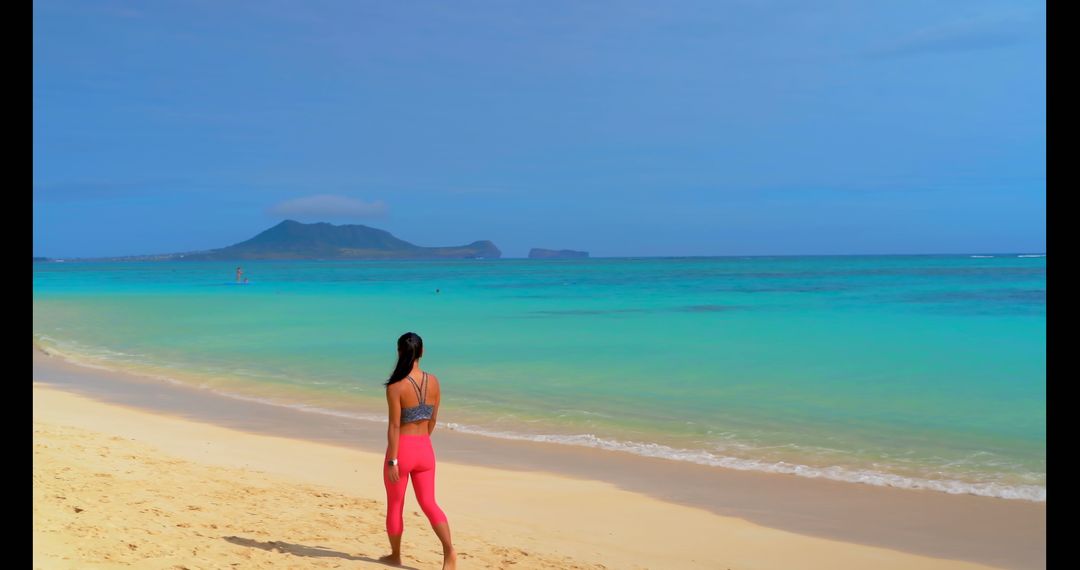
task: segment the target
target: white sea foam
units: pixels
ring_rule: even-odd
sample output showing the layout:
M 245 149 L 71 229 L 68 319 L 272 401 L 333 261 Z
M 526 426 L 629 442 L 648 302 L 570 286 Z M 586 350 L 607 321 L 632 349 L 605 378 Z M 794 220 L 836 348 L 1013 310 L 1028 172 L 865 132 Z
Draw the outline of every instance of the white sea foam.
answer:
M 117 356 L 122 357 L 128 356 L 124 353 L 103 349 L 95 351 L 90 351 L 81 347 L 70 349 L 54 339 L 45 335 L 35 335 L 34 344 L 37 348 L 47 355 L 89 368 L 112 371 L 117 367 L 106 365 L 103 361 L 115 360 Z
M 1023 255 L 1019 255 L 1016 257 L 1027 258 L 1039 258 L 1047 256 L 1044 254 L 1025 254 Z
M 284 402 L 268 398 L 248 396 L 220 390 L 212 389 L 211 393 L 235 399 L 291 409 L 304 412 L 373 422 L 386 422 L 386 414 L 373 414 L 329 409 L 302 403 Z
M 940 480 L 905 476 L 869 469 L 856 469 L 844 467 L 816 467 L 781 461 L 768 461 L 727 456 L 704 450 L 681 449 L 657 443 L 613 440 L 590 434 L 532 434 L 490 429 L 447 421 L 444 426 L 450 430 L 501 439 L 550 443 L 594 448 L 737 470 L 787 474 L 811 478 L 818 478 L 879 486 L 939 491 L 951 494 L 963 494 L 1038 502 L 1046 502 L 1046 488 L 1041 485 L 1008 485 L 994 482 L 980 483 L 947 479 Z M 205 385 L 199 386 L 221 396 L 301 411 L 376 423 L 385 423 L 385 414 L 378 414 L 328 409 L 312 405 L 244 395 L 209 387 Z M 45 352 L 83 366 L 107 370 L 111 367 L 87 361 L 42 343 L 34 343 Z M 151 376 L 176 384 L 191 385 L 156 373 Z M 753 450 L 753 447 L 732 440 L 728 445 L 740 449 Z M 41 335 L 40 339 L 47 342 L 51 340 Z
M 992 258 L 996 256 L 984 255 L 971 255 L 968 257 L 975 258 Z
M 683 461 L 699 464 L 740 470 L 790 474 L 813 478 L 821 478 L 856 483 L 912 489 L 924 489 L 956 494 L 965 494 L 1042 502 L 1046 500 L 1045 486 L 1035 485 L 1007 485 L 996 483 L 976 483 L 954 480 L 939 480 L 902 476 L 879 471 L 838 467 L 822 468 L 784 462 L 774 462 L 732 457 L 715 454 L 705 450 L 680 449 L 656 443 L 612 440 L 589 434 L 564 435 L 542 434 L 526 434 L 492 430 L 447 422 L 447 428 L 457 431 L 505 439 L 565 444 L 631 453 L 636 455 Z

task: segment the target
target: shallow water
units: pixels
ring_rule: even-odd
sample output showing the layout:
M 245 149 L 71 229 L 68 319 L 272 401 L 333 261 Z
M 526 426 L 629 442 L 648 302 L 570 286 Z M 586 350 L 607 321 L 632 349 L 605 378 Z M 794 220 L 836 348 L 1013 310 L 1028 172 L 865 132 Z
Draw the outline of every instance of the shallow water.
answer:
M 142 371 L 244 397 L 386 421 L 382 383 L 393 366 L 395 339 L 409 329 L 426 340 L 425 368 L 439 375 L 446 394 L 439 417 L 459 430 L 594 446 L 734 468 L 788 472 L 850 481 L 1045 501 L 1045 257 L 989 256 L 794 257 L 382 262 L 245 262 L 248 285 L 234 284 L 235 264 L 188 262 L 138 263 L 39 263 L 34 265 L 34 342 L 70 357 Z

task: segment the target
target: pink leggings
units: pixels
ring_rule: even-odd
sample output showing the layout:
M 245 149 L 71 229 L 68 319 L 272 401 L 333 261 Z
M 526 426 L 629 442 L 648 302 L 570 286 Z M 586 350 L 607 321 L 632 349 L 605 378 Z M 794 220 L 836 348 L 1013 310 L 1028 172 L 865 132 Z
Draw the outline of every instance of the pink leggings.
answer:
M 399 438 L 398 458 L 399 462 L 399 478 L 397 483 L 392 483 L 388 475 L 389 469 L 384 468 L 384 480 L 387 496 L 386 530 L 391 535 L 399 535 L 403 533 L 404 524 L 402 518 L 405 496 L 410 475 L 413 481 L 417 501 L 432 525 L 447 521 L 447 517 L 435 501 L 435 457 L 430 438 L 427 434 L 401 434 Z

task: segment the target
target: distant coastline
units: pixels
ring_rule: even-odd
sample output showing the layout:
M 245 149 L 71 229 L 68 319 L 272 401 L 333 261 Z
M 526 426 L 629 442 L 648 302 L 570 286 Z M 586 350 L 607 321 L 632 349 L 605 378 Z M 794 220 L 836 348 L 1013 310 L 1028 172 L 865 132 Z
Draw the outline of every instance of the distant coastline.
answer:
M 984 254 L 967 252 L 953 253 L 851 253 L 789 254 L 728 254 L 706 255 L 617 255 L 595 256 L 588 252 L 584 252 L 590 260 L 631 260 L 635 259 L 648 260 L 671 259 L 755 259 L 814 258 L 935 257 L 968 257 L 974 259 L 1009 258 L 1045 258 L 1047 253 L 1029 253 L 1017 252 Z M 34 263 L 55 262 L 72 262 L 85 263 L 108 262 L 159 261 L 250 261 L 254 260 L 277 261 L 303 260 L 312 261 L 378 261 L 397 260 L 410 261 L 439 260 L 439 257 L 339 257 L 308 257 L 256 258 L 222 257 L 206 258 L 201 255 L 219 249 L 178 253 L 88 257 L 79 257 L 71 256 L 64 258 L 43 257 L 35 256 Z M 480 257 L 478 259 L 516 261 L 544 258 L 532 258 L 528 256 L 503 256 L 500 251 L 500 256 L 488 258 Z M 456 257 L 453 259 L 469 259 L 466 257 Z
M 481 240 L 458 246 L 424 247 L 402 240 L 383 230 L 363 225 L 335 225 L 323 222 L 306 224 L 292 220 L 285 220 L 248 240 L 218 249 L 174 253 L 88 258 L 78 261 L 118 261 L 122 262 L 141 261 L 234 261 L 257 260 L 385 260 L 394 259 L 411 260 L 434 259 L 496 259 L 502 257 L 499 248 L 489 240 Z M 49 259 L 35 257 L 35 261 Z

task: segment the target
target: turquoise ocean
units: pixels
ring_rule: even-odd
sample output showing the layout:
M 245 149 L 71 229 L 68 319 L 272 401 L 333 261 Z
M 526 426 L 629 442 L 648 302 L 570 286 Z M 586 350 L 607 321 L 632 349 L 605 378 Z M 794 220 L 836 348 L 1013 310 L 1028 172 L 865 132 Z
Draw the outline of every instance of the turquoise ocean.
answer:
M 1042 254 L 930 256 L 765 257 L 345 262 L 243 262 L 249 284 L 234 283 L 235 262 L 34 263 L 34 345 L 78 362 L 134 371 L 226 394 L 322 413 L 386 422 L 383 382 L 394 366 L 396 337 L 409 330 L 421 334 L 427 346 L 423 366 L 439 376 L 445 392 L 439 419 L 444 428 L 499 437 L 597 447 L 714 466 L 1045 502 L 1046 426 L 1046 263 Z

